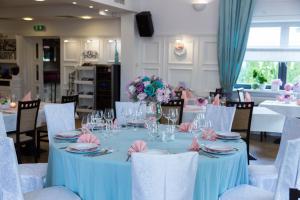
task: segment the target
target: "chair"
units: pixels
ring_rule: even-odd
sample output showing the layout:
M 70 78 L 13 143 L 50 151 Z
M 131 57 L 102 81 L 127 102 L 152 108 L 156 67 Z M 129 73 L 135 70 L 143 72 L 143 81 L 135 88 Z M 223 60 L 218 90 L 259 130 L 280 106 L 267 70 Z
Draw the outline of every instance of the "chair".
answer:
M 300 190 L 294 188 L 290 188 L 290 196 L 289 200 L 299 200 L 300 198 Z
M 212 123 L 212 127 L 216 130 L 218 131 L 231 132 L 232 123 L 233 121 L 236 109 L 235 107 L 216 106 L 211 104 L 209 104 L 208 106 L 207 104 L 206 115 L 206 119 L 210 120 Z
M 38 114 L 40 104 L 40 100 L 36 100 L 32 101 L 18 101 L 17 122 L 16 131 L 10 134 L 9 133 L 9 137 L 12 137 L 14 141 L 16 146 L 16 150 L 18 158 L 18 160 L 21 164 L 21 149 L 23 145 L 31 145 L 35 159 L 35 162 L 37 162 L 37 158 L 36 137 L 36 125 Z
M 287 141 L 287 143 L 283 160 L 282 165 L 279 172 L 279 176 L 276 188 L 275 193 L 253 186 L 247 185 L 241 185 L 234 188 L 230 189 L 223 194 L 220 198 L 220 200 L 242 200 L 240 199 L 247 200 L 289 200 L 289 188 L 295 188 L 299 187 L 299 178 L 298 174 L 300 171 L 300 164 L 299 166 L 300 158 L 300 139 L 291 140 Z
M 17 160 L 13 143 L 13 139 L 6 137 L 0 137 L 0 199 L 7 200 L 54 200 L 52 199 L 59 200 L 80 200 L 80 198 L 72 192 L 66 188 L 61 186 L 51 187 L 23 194 L 22 193 L 17 164 Z
M 178 109 L 178 112 L 179 116 L 177 122 L 174 124 L 180 125 L 182 122 L 183 111 L 184 105 L 184 100 L 182 99 L 178 100 L 171 100 L 167 103 L 164 103 L 160 106 L 162 106 L 162 109 L 163 113 L 169 112 L 167 111 L 172 108 Z M 160 123 L 163 124 L 167 124 L 167 119 L 162 116 L 160 120 Z
M 175 93 L 174 99 L 181 99 L 182 97 L 182 91 L 177 91 L 173 92 Z
M 282 137 L 278 152 L 274 164 L 270 165 L 265 165 L 253 164 L 249 165 L 249 176 L 250 184 L 260 188 L 274 192 L 276 188 L 276 184 L 278 177 L 278 172 L 280 169 L 285 151 L 286 145 L 288 140 L 292 140 L 295 139 L 300 138 L 299 132 L 300 128 L 300 119 L 294 118 L 286 118 L 282 134 Z
M 34 164 L 19 164 L 18 167 L 20 177 L 22 192 L 24 193 L 32 191 L 38 189 L 42 189 L 44 186 L 47 170 L 47 163 L 38 163 Z M 3 137 L 7 137 L 7 132 L 6 134 L 5 126 L 2 113 L 0 113 L 0 138 Z
M 66 103 L 64 104 L 49 104 L 45 105 L 44 110 L 45 108 L 45 113 L 48 130 L 48 139 L 50 144 L 53 142 L 55 134 L 56 134 L 63 131 L 67 131 L 74 130 L 75 128 L 75 122 L 74 107 L 74 103 Z
M 138 102 L 134 103 L 135 102 L 122 102 L 116 101 L 115 104 L 116 112 L 116 116 L 119 124 L 126 124 L 128 120 L 126 119 L 125 112 L 129 110 L 130 108 L 133 113 L 139 109 L 141 109 L 141 110 L 144 115 L 143 117 L 145 117 L 146 109 L 146 104 L 142 104 Z
M 40 155 L 40 142 L 49 142 L 48 139 L 48 133 L 47 126 L 43 126 L 43 127 L 38 128 L 37 133 L 37 146 L 38 152 Z M 74 95 L 72 96 L 62 96 L 61 101 L 62 104 L 67 103 L 72 103 L 73 101 L 75 108 L 74 107 L 74 112 L 76 115 L 76 110 L 78 103 L 79 96 L 78 95 Z
M 245 100 L 244 89 L 242 88 L 238 88 L 240 89 L 237 89 L 238 96 L 239 98 L 239 102 L 245 102 Z
M 197 170 L 198 168 L 198 154 L 195 152 L 187 152 L 189 153 L 175 154 L 163 155 L 159 155 L 143 153 L 136 153 L 132 154 L 132 200 L 192 200 Z
M 7 136 L 6 129 L 5 130 L 5 125 L 3 117 L 3 115 L 0 111 L 0 137 Z
M 230 107 L 236 107 L 236 110 L 234 118 L 232 127 L 232 131 L 242 132 L 246 132 L 246 137 L 242 139 L 246 140 L 245 141 L 247 146 L 248 164 L 249 163 L 249 159 L 253 159 L 249 152 L 250 134 L 251 125 L 254 102 L 227 102 L 227 106 Z

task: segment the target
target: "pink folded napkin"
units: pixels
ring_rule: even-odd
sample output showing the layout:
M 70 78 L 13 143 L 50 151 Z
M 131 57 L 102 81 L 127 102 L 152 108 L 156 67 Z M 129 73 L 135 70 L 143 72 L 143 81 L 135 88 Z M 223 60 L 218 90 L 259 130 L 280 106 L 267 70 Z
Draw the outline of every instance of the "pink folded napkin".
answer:
M 203 129 L 202 135 L 202 139 L 206 140 L 215 141 L 217 139 L 217 135 L 215 131 L 212 129 L 205 129 L 204 131 Z
M 141 140 L 137 140 L 135 141 L 134 141 L 128 150 L 128 154 L 129 156 L 133 153 L 139 152 L 143 152 L 143 151 L 147 150 L 147 145 L 145 141 Z
M 245 95 L 245 102 L 252 102 L 252 99 L 250 93 L 246 92 Z
M 22 99 L 22 101 L 32 101 L 32 95 L 30 90 Z
M 185 123 L 181 123 L 179 127 L 179 131 L 182 132 L 189 132 L 189 130 L 192 124 L 187 122 Z
M 192 141 L 192 143 L 189 149 L 189 151 L 198 151 L 196 152 L 200 151 L 200 145 L 199 145 L 197 137 L 194 137 Z
M 86 125 L 86 124 L 82 126 L 81 130 L 82 134 L 92 134 L 92 131 L 91 133 L 89 125 Z
M 220 104 L 220 96 L 218 93 L 214 98 L 213 102 L 211 103 L 214 105 L 219 106 Z
M 78 138 L 77 142 L 80 143 L 91 143 L 95 144 L 100 145 L 100 141 L 95 135 L 91 134 L 87 133 L 89 134 L 83 134 Z

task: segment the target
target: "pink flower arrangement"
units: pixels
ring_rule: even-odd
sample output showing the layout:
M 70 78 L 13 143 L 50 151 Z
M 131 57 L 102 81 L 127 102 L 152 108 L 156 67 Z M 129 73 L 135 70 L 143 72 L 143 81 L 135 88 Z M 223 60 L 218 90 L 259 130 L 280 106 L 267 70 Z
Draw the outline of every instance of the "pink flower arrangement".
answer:
M 201 106 L 206 106 L 208 103 L 207 99 L 203 98 L 198 98 L 196 101 L 196 103 L 197 105 L 203 107 Z
M 131 100 L 136 101 L 155 102 L 164 103 L 168 103 L 171 99 L 173 95 L 172 90 L 172 89 L 169 84 L 165 83 L 163 80 L 156 76 L 150 76 L 152 77 L 145 76 L 143 77 L 137 77 L 135 80 L 128 84 L 127 89 L 128 95 Z
M 287 91 L 291 91 L 293 88 L 293 84 L 289 83 L 286 83 L 284 87 L 285 90 Z

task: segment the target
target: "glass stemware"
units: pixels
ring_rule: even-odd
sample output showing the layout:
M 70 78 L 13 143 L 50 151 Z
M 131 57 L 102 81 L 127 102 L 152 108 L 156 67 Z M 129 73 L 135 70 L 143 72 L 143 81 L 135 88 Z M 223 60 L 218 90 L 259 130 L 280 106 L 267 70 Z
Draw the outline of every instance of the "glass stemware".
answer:
M 106 130 L 110 133 L 112 129 L 112 124 L 114 117 L 114 110 L 110 108 L 106 108 L 104 114 L 104 118 L 106 122 Z
M 170 114 L 168 115 L 170 115 L 170 119 L 172 123 L 172 127 L 171 132 L 174 133 L 175 129 L 175 124 L 178 120 L 179 117 L 178 110 L 177 108 L 170 108 L 169 110 Z

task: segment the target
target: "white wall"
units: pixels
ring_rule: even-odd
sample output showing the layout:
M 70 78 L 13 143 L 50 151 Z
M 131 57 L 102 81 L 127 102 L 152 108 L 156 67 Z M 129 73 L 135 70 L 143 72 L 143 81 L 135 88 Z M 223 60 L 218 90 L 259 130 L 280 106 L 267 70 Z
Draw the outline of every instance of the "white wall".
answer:
M 135 69 L 135 73 L 121 81 L 126 82 L 138 75 L 150 75 L 155 74 L 160 76 L 165 80 L 174 86 L 178 85 L 178 81 L 185 81 L 189 87 L 193 89 L 198 95 L 207 95 L 209 91 L 213 90 L 219 86 L 219 82 L 217 58 L 217 41 L 218 19 L 218 0 L 211 1 L 203 11 L 197 12 L 193 8 L 190 0 L 141 0 L 141 10 L 151 11 L 154 25 L 155 33 L 152 38 L 141 38 L 137 36 L 138 43 L 136 60 L 131 64 Z M 179 57 L 174 55 L 174 45 L 178 39 L 182 40 L 186 48 L 187 52 L 185 56 Z M 125 66 L 123 62 L 121 66 L 127 68 L 130 66 Z M 123 56 L 126 57 L 126 52 L 123 51 Z M 127 39 L 122 37 L 122 41 Z M 127 48 L 122 44 L 124 49 Z

